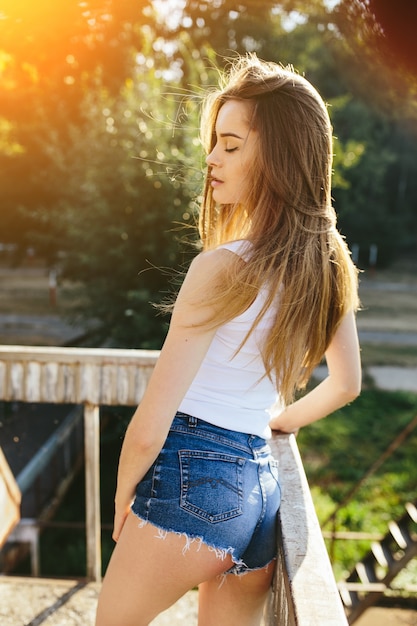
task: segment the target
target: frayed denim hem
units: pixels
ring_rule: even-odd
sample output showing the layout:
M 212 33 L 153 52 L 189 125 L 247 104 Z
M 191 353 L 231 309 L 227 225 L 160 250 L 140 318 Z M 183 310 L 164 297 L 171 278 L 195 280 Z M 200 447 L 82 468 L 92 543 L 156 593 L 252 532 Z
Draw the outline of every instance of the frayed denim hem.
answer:
M 264 565 L 252 568 L 249 568 L 242 559 L 237 559 L 234 555 L 235 549 L 231 547 L 227 548 L 220 548 L 216 546 L 208 544 L 201 536 L 186 533 L 170 528 L 165 528 L 150 521 L 137 514 L 132 508 L 132 512 L 139 521 L 138 527 L 141 528 L 149 524 L 155 528 L 156 532 L 155 537 L 164 540 L 170 532 L 176 535 L 184 537 L 185 542 L 182 551 L 183 556 L 188 551 L 193 543 L 198 543 L 197 551 L 204 545 L 211 551 L 215 553 L 216 557 L 221 560 L 225 560 L 226 556 L 230 555 L 234 565 L 220 575 L 221 580 L 220 585 L 224 582 L 224 578 L 229 574 L 238 575 L 244 575 L 253 571 L 257 571 L 266 568 L 277 559 L 275 557 Z
M 245 575 L 249 573 L 269 568 L 271 564 L 276 562 L 276 557 L 274 557 L 265 564 L 264 565 L 250 568 L 242 561 L 238 563 L 234 563 L 234 565 L 224 574 L 231 574 L 239 576 Z

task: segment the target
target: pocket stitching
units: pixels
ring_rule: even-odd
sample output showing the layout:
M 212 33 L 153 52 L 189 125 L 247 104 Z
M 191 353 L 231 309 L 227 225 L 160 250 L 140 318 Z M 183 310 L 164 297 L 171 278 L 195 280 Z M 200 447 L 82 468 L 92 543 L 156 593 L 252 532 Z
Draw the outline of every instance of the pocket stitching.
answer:
M 178 450 L 180 466 L 181 486 L 180 503 L 180 507 L 184 510 L 210 523 L 216 523 L 234 518 L 242 514 L 243 494 L 242 474 L 245 461 L 243 458 L 233 455 L 196 450 Z M 190 486 L 189 473 L 190 460 L 196 458 L 205 461 L 221 461 L 235 464 L 236 470 L 236 483 L 235 488 L 231 490 L 236 492 L 237 499 L 236 506 L 232 509 L 215 514 L 208 512 L 201 507 L 189 501 L 188 496 Z

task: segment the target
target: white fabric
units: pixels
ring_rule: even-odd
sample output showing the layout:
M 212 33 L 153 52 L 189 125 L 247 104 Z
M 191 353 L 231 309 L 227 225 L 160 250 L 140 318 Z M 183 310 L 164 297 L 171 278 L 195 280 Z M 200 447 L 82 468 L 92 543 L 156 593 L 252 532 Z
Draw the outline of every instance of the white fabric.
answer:
M 203 362 L 196 375 L 178 410 L 223 428 L 269 438 L 271 433 L 268 423 L 270 419 L 269 408 L 278 401 L 278 394 L 275 386 L 265 374 L 265 370 L 260 353 L 259 346 L 274 317 L 275 307 L 267 312 L 240 351 L 235 355 L 237 349 L 246 335 L 265 301 L 266 289 L 261 289 L 253 304 L 243 313 L 219 328 L 215 335 Z M 235 253 L 245 259 L 250 253 L 250 243 L 246 241 L 236 241 L 219 247 Z

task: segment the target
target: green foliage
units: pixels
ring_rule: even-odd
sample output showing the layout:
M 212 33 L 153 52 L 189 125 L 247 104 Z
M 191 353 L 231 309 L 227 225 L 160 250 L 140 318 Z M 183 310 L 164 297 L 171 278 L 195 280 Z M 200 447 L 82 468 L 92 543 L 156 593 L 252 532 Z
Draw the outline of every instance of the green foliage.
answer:
M 417 430 L 413 431 L 405 440 L 362 485 L 351 500 L 345 503 L 336 516 L 335 525 L 326 523 L 338 505 L 376 462 L 414 417 L 417 410 L 417 396 L 411 393 L 365 390 L 354 403 L 336 412 L 324 420 L 319 421 L 300 431 L 298 438 L 298 443 L 319 518 L 324 530 L 353 531 L 386 534 L 388 520 L 399 518 L 403 513 L 406 501 L 416 501 L 417 468 L 415 462 L 415 452 L 417 444 Z M 337 541 L 334 546 L 329 543 L 337 576 L 344 575 L 369 548 L 370 541 Z
M 0 166 L 2 242 L 18 243 L 22 252 L 28 247 L 35 247 L 50 267 L 59 263 L 64 276 L 83 286 L 83 304 L 77 314 L 86 322 L 93 320 L 100 331 L 91 340 L 93 346 L 105 339 L 118 346 L 160 347 L 167 323 L 155 314 L 150 302 L 158 302 L 170 288 L 169 272 L 186 266 L 191 248 L 181 251 L 180 238 L 195 239 L 195 209 L 204 161 L 198 142 L 198 98 L 204 87 L 217 83 L 216 67 L 225 65 L 231 54 L 252 51 L 269 60 L 292 64 L 316 86 L 328 102 L 335 133 L 334 196 L 340 227 L 350 245 L 359 244 L 361 266 L 367 264 L 370 244 L 378 245 L 378 264 L 387 264 L 401 251 L 415 249 L 417 226 L 416 208 L 417 188 L 416 136 L 410 133 L 414 119 L 411 105 L 394 108 L 395 89 L 389 88 L 389 106 L 380 106 L 390 80 L 371 69 L 371 54 L 361 68 L 356 59 L 361 43 L 354 25 L 361 25 L 359 7 L 346 14 L 344 3 L 332 10 L 322 1 L 290 0 L 234 3 L 229 0 L 188 2 L 172 14 L 157 11 L 150 0 L 88 0 L 82 4 L 63 0 L 58 11 L 44 0 L 31 7 L 25 2 L 7 0 L 2 7 L 0 58 Z
M 69 129 L 70 141 L 63 147 L 58 140 L 48 144 L 55 166 L 49 185 L 62 189 L 55 206 L 40 210 L 48 229 L 42 239 L 37 232 L 37 244 L 47 250 L 50 258 L 61 258 L 63 276 L 83 283 L 85 294 L 80 313 L 86 318 L 100 320 L 100 334 L 95 336 L 94 341 L 112 339 L 113 345 L 159 349 L 166 325 L 151 309 L 150 301 L 157 301 L 168 288 L 168 278 L 160 268 L 179 266 L 181 262 L 177 243 L 172 233 L 174 222 L 192 218 L 188 197 L 173 174 L 166 171 L 165 160 L 178 160 L 179 150 L 170 140 L 172 116 L 175 112 L 176 103 L 168 99 L 163 100 L 165 107 L 163 122 L 153 118 L 146 99 L 161 87 L 161 82 L 142 84 L 139 77 L 134 81 L 130 81 L 116 100 L 103 91 L 88 96 L 84 106 L 83 127 L 74 126 Z M 49 233 L 56 231 L 55 222 L 61 225 L 60 239 L 52 239 Z
M 365 390 L 354 403 L 336 412 L 330 417 L 317 422 L 300 432 L 299 441 L 300 448 L 306 448 L 303 452 L 305 463 L 309 464 L 309 450 L 320 451 L 320 458 L 326 460 L 309 478 L 314 482 L 322 478 L 321 473 L 325 474 L 327 482 L 331 485 L 339 481 L 347 482 L 358 480 L 370 464 L 376 460 L 394 438 L 412 418 L 416 411 L 417 405 L 415 395 L 401 392 L 388 392 L 377 390 Z
M 343 178 L 346 184 L 335 186 L 334 192 L 335 204 L 342 230 L 349 235 L 349 242 L 359 244 L 361 251 L 360 261 L 362 265 L 367 263 L 370 245 L 377 244 L 379 256 L 378 260 L 380 265 L 386 265 L 393 260 L 401 248 L 410 246 L 413 236 L 410 230 L 412 212 L 413 184 L 411 171 L 415 169 L 415 164 L 411 165 L 411 153 L 414 149 L 402 130 L 381 115 L 371 111 L 363 103 L 350 97 L 335 102 L 332 112 L 332 119 L 338 134 L 338 140 L 342 141 L 347 149 L 344 153 L 349 160 L 349 144 L 353 144 L 352 157 L 349 167 L 344 170 Z M 391 179 L 393 183 L 389 188 L 387 182 Z
M 0 183 L 2 190 L 2 240 L 19 244 L 23 249 L 32 244 L 31 231 L 44 231 L 43 221 L 38 219 L 39 207 L 50 208 L 57 199 L 44 184 L 44 174 L 54 169 L 48 148 L 48 135 L 58 138 L 65 150 L 68 127 L 80 124 L 80 106 L 85 94 L 103 85 L 116 94 L 134 64 L 133 49 L 141 46 L 142 32 L 134 25 L 145 19 L 142 12 L 149 4 L 148 0 L 88 0 L 78 3 L 71 0 L 62 0 L 54 6 L 47 0 L 31 3 L 24 0 L 3 0 L 0 9 L 0 117 L 10 121 L 14 129 L 11 145 L 21 145 L 20 155 L 9 156 L 10 149 L 0 151 Z

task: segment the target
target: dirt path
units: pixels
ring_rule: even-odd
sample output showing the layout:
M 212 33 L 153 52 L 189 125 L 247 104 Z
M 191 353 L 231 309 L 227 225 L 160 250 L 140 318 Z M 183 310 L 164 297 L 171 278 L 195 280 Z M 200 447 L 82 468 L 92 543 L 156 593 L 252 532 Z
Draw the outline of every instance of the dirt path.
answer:
M 62 335 L 65 343 L 82 332 L 82 328 L 72 327 L 64 316 L 79 299 L 77 287 L 68 283 L 60 284 L 52 294 L 47 272 L 44 267 L 34 266 L 19 268 L 0 267 L 0 343 L 8 345 L 15 343 L 22 343 L 26 345 L 56 345 Z M 361 275 L 360 290 L 362 308 L 357 317 L 358 327 L 363 342 L 376 344 L 383 342 L 390 345 L 417 346 L 417 272 L 411 271 L 407 273 L 379 273 L 372 277 L 365 274 Z
M 355 622 L 355 626 L 417 626 L 417 611 L 413 611 L 404 609 L 390 609 L 377 607 L 368 609 L 361 618 L 360 618 Z

